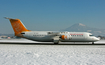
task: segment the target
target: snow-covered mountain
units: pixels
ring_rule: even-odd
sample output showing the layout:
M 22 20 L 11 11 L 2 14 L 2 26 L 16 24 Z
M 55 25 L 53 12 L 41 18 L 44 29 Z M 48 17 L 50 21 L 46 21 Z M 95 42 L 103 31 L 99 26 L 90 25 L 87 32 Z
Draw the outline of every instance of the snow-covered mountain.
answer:
M 65 31 L 76 32 L 89 32 L 95 35 L 96 36 L 100 35 L 105 36 L 105 29 L 99 29 L 90 27 L 85 25 L 81 23 L 76 23 L 78 24 L 75 24 L 61 31 Z

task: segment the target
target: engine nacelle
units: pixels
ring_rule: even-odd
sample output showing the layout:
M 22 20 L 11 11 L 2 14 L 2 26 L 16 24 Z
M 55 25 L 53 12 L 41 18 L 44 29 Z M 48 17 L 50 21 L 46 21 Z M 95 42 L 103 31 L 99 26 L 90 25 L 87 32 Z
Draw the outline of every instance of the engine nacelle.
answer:
M 60 38 L 64 40 L 70 40 L 71 39 L 71 35 L 61 35 L 61 37 Z

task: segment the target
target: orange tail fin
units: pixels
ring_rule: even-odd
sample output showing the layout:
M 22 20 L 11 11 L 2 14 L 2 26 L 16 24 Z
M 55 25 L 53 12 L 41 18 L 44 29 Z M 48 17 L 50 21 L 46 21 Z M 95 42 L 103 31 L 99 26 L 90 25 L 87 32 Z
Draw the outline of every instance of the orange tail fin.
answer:
M 18 36 L 21 32 L 26 31 L 30 31 L 28 30 L 27 30 L 25 26 L 23 24 L 19 19 L 15 19 L 7 18 L 5 19 L 9 19 L 15 33 L 15 36 Z

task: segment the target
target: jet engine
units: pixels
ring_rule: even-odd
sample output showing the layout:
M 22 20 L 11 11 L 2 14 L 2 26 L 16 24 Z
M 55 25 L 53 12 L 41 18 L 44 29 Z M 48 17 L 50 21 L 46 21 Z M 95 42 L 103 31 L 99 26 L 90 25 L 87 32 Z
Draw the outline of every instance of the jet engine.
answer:
M 64 40 L 70 40 L 71 39 L 71 35 L 61 35 L 60 38 Z

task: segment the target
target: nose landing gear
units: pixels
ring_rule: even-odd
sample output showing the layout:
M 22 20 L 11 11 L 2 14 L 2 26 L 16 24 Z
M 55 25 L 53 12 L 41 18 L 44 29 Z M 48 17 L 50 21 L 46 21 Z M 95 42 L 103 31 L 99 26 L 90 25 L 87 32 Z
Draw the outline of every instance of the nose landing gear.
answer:
M 94 44 L 94 42 L 91 43 Z

